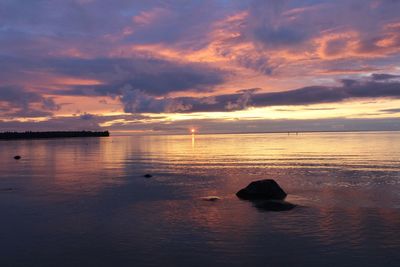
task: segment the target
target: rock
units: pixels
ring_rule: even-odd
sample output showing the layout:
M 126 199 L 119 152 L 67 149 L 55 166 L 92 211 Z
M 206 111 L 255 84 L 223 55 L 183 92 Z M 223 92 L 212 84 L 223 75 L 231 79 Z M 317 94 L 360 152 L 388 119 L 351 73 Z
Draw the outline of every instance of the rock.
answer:
M 151 178 L 153 176 L 150 174 L 145 174 L 144 177 L 147 178 Z
M 209 196 L 205 197 L 200 198 L 205 201 L 216 201 L 220 200 L 220 197 L 216 196 Z
M 15 158 L 13 159 L 17 160 L 21 159 L 21 156 L 17 155 L 13 157 Z
M 238 198 L 249 200 L 263 199 L 268 200 L 284 200 L 287 195 L 279 185 L 274 180 L 270 179 L 264 179 L 266 180 L 253 181 L 246 187 L 237 192 L 236 194 Z
M 278 200 L 268 200 L 264 201 L 258 201 L 254 202 L 254 206 L 259 209 L 265 211 L 287 211 L 291 210 L 296 207 L 296 205 L 289 202 Z
M 246 187 L 237 192 L 236 194 L 239 198 L 252 201 L 253 205 L 257 208 L 264 211 L 287 211 L 291 210 L 296 207 L 296 205 L 282 200 L 285 199 L 287 195 L 281 187 L 274 180 L 270 179 L 261 180 L 252 182 Z

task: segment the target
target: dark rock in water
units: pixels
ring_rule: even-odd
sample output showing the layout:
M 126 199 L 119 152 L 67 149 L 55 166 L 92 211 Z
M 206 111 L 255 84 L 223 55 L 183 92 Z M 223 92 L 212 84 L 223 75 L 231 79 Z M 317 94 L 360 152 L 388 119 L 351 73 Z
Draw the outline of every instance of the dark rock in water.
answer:
M 266 211 L 287 211 L 291 210 L 296 207 L 296 205 L 285 201 L 277 200 L 268 200 L 264 201 L 255 201 L 254 203 L 255 207 L 261 210 Z
M 266 179 L 252 182 L 246 187 L 237 192 L 236 194 L 239 198 L 252 201 L 254 206 L 260 210 L 265 211 L 287 211 L 291 210 L 296 207 L 296 205 L 282 200 L 288 196 L 281 187 L 274 180 L 270 179 Z
M 151 178 L 153 176 L 150 174 L 145 174 L 144 177 L 147 178 Z
M 276 182 L 275 180 L 270 179 L 261 180 L 252 182 L 246 187 L 242 189 L 236 193 L 237 197 L 248 200 L 262 199 L 275 200 L 284 200 L 287 195 L 283 190 Z
M 205 197 L 200 198 L 205 201 L 216 201 L 220 200 L 220 197 L 216 196 L 209 196 Z
M 18 155 L 13 157 L 15 158 L 13 159 L 17 160 L 21 159 L 21 156 Z

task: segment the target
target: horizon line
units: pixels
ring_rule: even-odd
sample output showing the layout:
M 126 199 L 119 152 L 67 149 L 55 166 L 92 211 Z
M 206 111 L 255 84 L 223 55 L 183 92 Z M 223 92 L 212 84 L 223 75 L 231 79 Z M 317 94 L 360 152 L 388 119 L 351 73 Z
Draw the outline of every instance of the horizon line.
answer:
M 193 134 L 191 132 L 183 133 L 179 133 L 147 132 L 135 132 L 119 131 L 115 131 L 109 130 L 110 134 L 114 133 L 126 133 L 122 134 L 116 136 L 121 136 L 144 135 L 206 135 L 229 134 L 284 134 L 317 133 L 341 133 L 374 132 L 400 132 L 400 128 L 399 130 L 326 130 L 304 131 L 270 131 L 262 132 L 264 131 L 244 132 L 197 132 Z

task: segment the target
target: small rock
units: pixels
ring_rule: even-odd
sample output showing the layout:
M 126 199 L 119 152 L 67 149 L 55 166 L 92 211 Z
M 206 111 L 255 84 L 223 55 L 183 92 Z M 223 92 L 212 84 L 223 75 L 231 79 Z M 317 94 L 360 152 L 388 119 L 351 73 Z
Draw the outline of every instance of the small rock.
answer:
M 21 156 L 17 155 L 13 157 L 15 158 L 13 159 L 17 160 L 21 159 Z
M 217 201 L 221 199 L 220 197 L 216 196 L 208 196 L 206 197 L 202 197 L 201 199 L 205 201 L 210 201 L 214 202 L 212 201 Z
M 150 174 L 145 174 L 144 176 L 145 178 L 149 178 L 154 177 Z
M 283 200 L 288 195 L 284 191 L 278 184 L 275 180 L 271 179 L 264 179 L 266 180 L 253 181 L 246 187 L 242 189 L 236 193 L 237 197 L 248 200 L 262 199 L 271 200 Z

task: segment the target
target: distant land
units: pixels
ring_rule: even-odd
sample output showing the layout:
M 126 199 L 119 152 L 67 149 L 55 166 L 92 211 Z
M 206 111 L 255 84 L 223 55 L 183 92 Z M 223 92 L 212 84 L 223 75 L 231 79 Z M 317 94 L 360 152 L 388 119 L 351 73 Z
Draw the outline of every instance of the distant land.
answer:
M 84 137 L 106 137 L 110 136 L 109 131 L 98 131 L 100 132 L 94 131 L 58 131 L 36 132 L 32 132 L 28 131 L 26 132 L 4 132 L 0 133 L 0 140 L 4 140 L 27 139 L 36 139 L 59 138 L 63 138 Z

